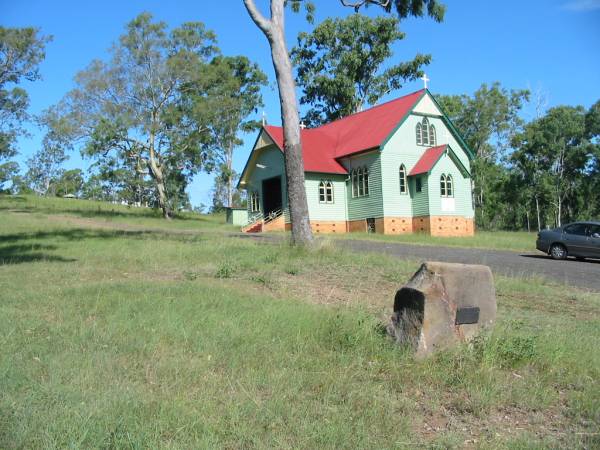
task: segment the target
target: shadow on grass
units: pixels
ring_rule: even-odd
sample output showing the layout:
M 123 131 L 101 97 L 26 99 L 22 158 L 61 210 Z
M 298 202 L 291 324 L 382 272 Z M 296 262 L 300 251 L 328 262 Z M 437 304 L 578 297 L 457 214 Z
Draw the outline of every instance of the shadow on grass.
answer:
M 59 208 L 45 207 L 38 205 L 22 205 L 0 204 L 0 211 L 4 210 L 9 211 L 25 213 L 33 213 L 33 212 L 45 214 L 68 214 L 86 218 L 102 217 L 103 218 L 148 218 L 163 219 L 162 213 L 159 209 L 141 208 L 128 207 L 128 210 L 105 209 L 108 207 L 92 209 L 67 208 L 61 207 Z M 191 222 L 211 222 L 210 220 L 199 215 L 195 216 L 173 213 L 172 220 Z M 28 201 L 23 197 L 10 197 L 10 201 L 20 203 Z
M 49 231 L 27 232 L 7 234 L 0 234 L 0 244 L 6 243 L 15 244 L 19 242 L 34 240 L 45 240 L 64 239 L 68 241 L 80 241 L 90 239 L 116 239 L 120 238 L 133 239 L 141 239 L 148 240 L 155 239 L 177 241 L 195 242 L 208 239 L 196 232 L 192 233 L 155 230 L 105 230 L 83 229 L 62 229 Z M 20 246 L 31 249 L 32 244 Z
M 0 247 L 0 266 L 40 261 L 49 262 L 73 262 L 77 261 L 76 259 L 66 258 L 60 256 L 54 255 L 40 251 L 41 250 L 48 251 L 55 250 L 57 247 L 53 245 L 48 245 L 34 244 L 32 245 L 12 245 Z

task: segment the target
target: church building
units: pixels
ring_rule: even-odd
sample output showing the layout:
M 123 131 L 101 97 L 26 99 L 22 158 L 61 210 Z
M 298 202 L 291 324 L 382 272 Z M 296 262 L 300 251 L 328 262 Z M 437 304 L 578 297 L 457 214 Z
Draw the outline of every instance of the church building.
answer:
M 424 89 L 315 128 L 301 129 L 302 149 L 306 181 L 305 185 L 311 226 L 314 233 L 376 232 L 388 234 L 427 233 L 433 236 L 470 236 L 474 234 L 474 211 L 472 202 L 471 163 L 473 154 L 429 91 Z M 260 131 L 240 179 L 239 186 L 247 191 L 249 222 L 242 230 L 252 232 L 290 229 L 290 221 L 285 174 L 283 132 L 281 127 L 265 125 Z

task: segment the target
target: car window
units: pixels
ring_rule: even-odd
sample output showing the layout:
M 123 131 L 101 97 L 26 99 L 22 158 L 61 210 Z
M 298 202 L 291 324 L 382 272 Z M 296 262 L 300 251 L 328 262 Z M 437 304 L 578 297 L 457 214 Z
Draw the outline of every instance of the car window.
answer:
M 564 231 L 568 234 L 575 235 L 586 236 L 586 228 L 587 228 L 586 224 L 574 224 L 568 226 L 564 228 Z
M 590 225 L 589 224 L 588 233 L 591 236 L 595 234 L 600 234 L 600 225 L 592 225 L 594 224 Z

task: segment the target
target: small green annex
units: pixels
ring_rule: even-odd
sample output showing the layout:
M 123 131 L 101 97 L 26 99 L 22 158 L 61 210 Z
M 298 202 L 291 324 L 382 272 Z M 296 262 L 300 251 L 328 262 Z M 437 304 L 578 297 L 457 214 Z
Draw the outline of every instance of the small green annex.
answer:
M 474 234 L 471 173 L 472 153 L 429 91 L 424 89 L 316 128 L 303 129 L 301 135 L 310 221 L 313 231 L 320 233 L 366 231 L 390 234 L 422 232 L 438 236 L 462 236 Z M 247 191 L 249 219 L 245 231 L 285 230 L 289 228 L 289 214 L 285 174 L 283 132 L 281 127 L 265 125 L 260 131 L 240 179 L 239 186 Z

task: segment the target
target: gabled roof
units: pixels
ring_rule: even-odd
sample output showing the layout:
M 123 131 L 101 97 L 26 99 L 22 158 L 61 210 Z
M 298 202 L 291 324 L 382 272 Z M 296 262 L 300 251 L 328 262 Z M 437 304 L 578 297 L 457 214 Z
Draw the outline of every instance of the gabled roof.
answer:
M 333 143 L 326 141 L 326 137 L 314 132 L 319 129 L 305 129 L 301 131 L 304 168 L 305 172 L 317 172 L 337 174 L 347 174 L 347 170 L 335 159 Z M 284 146 L 283 131 L 282 127 L 270 126 L 268 125 L 263 128 L 266 132 L 283 152 Z
M 347 172 L 336 159 L 371 149 L 378 148 L 410 112 L 427 91 L 420 90 L 413 93 L 332 122 L 316 128 L 306 129 L 301 130 L 302 147 L 305 171 L 310 172 L 337 173 L 346 174 Z M 284 147 L 282 127 L 268 125 L 263 128 L 283 152 Z
M 439 145 L 441 146 L 432 147 L 426 150 L 407 176 L 413 176 L 425 173 L 429 173 L 441 158 L 443 154 L 447 153 L 463 174 L 464 175 L 469 175 L 469 171 L 467 169 L 453 151 L 449 145 Z
M 340 158 L 367 151 L 382 148 L 409 115 L 424 96 L 428 94 L 441 113 L 441 119 L 445 122 L 463 150 L 467 153 L 469 159 L 473 159 L 473 153 L 462 139 L 435 99 L 425 88 L 399 98 L 351 115 L 316 128 L 306 129 L 301 129 L 302 150 L 305 172 L 311 172 L 337 174 L 348 174 L 347 170 L 340 164 Z M 284 149 L 283 127 L 267 125 L 262 128 L 254 147 L 264 132 L 283 153 Z M 426 151 L 421 159 L 423 167 L 427 166 L 429 158 L 434 159 L 436 154 L 433 150 L 439 147 L 435 147 Z M 454 159 L 456 164 L 463 173 L 470 174 L 457 156 L 449 147 L 449 155 Z M 239 182 L 244 183 L 247 170 L 253 153 L 247 162 Z M 435 165 L 443 151 L 432 164 Z M 414 175 L 416 165 L 410 175 Z
M 408 175 L 411 176 L 427 173 L 430 171 L 440 158 L 446 149 L 448 145 L 442 145 L 430 148 L 425 151 L 421 157 L 412 169 Z

